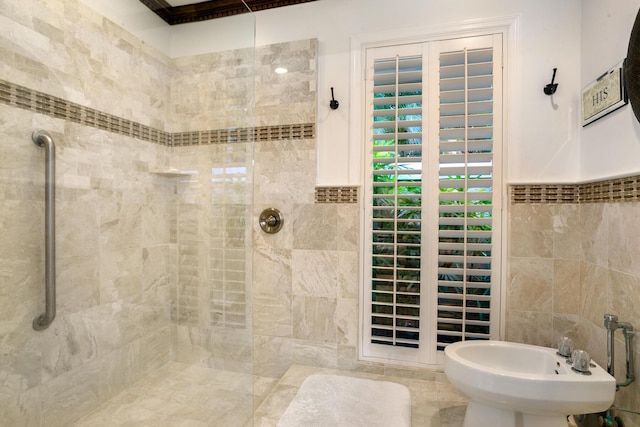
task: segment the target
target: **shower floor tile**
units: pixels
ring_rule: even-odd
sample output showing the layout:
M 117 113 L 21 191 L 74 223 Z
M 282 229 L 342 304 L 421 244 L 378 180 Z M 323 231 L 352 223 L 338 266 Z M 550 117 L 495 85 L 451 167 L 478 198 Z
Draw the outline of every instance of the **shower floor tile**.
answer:
M 255 378 L 251 375 L 206 368 L 171 362 L 152 374 L 134 384 L 107 402 L 95 411 L 74 423 L 73 427 L 152 427 L 244 426 L 251 422 L 255 402 L 260 402 L 264 396 L 275 384 L 276 380 L 265 378 Z M 253 395 L 253 390 L 262 394 Z
M 429 373 L 420 378 L 403 376 L 401 371 L 385 375 L 293 365 L 279 381 L 273 379 L 171 362 L 147 377 L 141 380 L 107 402 L 95 411 L 74 423 L 73 427 L 218 427 L 274 427 L 306 377 L 315 373 L 325 373 L 396 382 L 406 385 L 411 392 L 412 404 L 412 427 L 462 427 L 467 400 L 455 390 L 441 373 Z

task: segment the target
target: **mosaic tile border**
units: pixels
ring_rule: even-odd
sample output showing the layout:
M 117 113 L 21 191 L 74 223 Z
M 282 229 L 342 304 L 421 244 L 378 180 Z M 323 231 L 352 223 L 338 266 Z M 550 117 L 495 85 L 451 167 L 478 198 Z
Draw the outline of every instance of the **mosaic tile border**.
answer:
M 315 124 L 311 123 L 305 124 L 276 125 L 251 128 L 237 128 L 175 133 L 171 134 L 171 146 L 185 146 L 240 142 L 247 142 L 254 141 L 258 142 L 280 140 L 305 139 L 315 138 Z
M 0 102 L 15 107 L 111 132 L 166 146 L 189 146 L 241 142 L 282 140 L 315 138 L 315 123 L 262 126 L 251 128 L 242 128 L 220 129 L 200 131 L 171 133 L 160 130 L 126 119 L 112 115 L 69 101 L 2 80 L 0 80 Z
M 511 204 L 550 203 L 600 203 L 633 202 L 640 201 L 640 175 L 618 178 L 581 184 L 565 185 L 510 185 Z
M 171 137 L 169 133 L 126 119 L 115 116 L 69 101 L 5 81 L 0 80 L 0 102 L 15 107 L 85 125 L 107 131 L 163 145 L 170 145 Z
M 325 186 L 321 187 L 316 187 L 315 192 L 315 203 L 358 203 L 358 199 L 359 187 L 355 186 L 342 186 L 338 187 Z
M 579 185 L 510 185 L 511 203 L 515 204 L 526 203 L 578 203 L 579 199 Z

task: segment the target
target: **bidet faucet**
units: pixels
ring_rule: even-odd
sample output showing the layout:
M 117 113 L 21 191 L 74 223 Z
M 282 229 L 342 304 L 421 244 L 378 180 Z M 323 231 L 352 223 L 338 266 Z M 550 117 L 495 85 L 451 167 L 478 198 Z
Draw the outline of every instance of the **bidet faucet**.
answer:
M 571 358 L 572 352 L 574 351 L 575 347 L 575 346 L 573 342 L 570 338 L 566 337 L 562 337 L 558 342 L 558 350 L 557 354 L 558 354 L 563 357 L 567 358 Z
M 626 378 L 624 382 L 616 382 L 616 388 L 627 386 L 635 380 L 633 351 L 631 343 L 634 333 L 634 328 L 630 323 L 618 321 L 618 316 L 611 314 L 604 314 L 604 325 L 607 330 L 607 370 L 610 375 L 614 376 L 615 352 L 615 339 L 614 334 L 617 329 L 623 329 L 623 334 L 625 338 L 626 362 Z

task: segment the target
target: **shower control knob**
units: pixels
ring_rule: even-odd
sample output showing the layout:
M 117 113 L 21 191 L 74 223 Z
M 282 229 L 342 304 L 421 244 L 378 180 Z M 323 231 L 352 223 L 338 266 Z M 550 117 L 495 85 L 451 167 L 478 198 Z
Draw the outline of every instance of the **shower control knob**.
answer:
M 558 345 L 558 354 L 563 357 L 571 357 L 571 355 L 575 347 L 574 343 L 573 342 L 570 338 L 566 337 L 563 337 L 559 340 Z
M 269 234 L 273 234 L 278 232 L 282 228 L 284 221 L 283 215 L 278 209 L 274 208 L 267 208 L 260 214 L 259 219 L 259 224 L 263 231 Z
M 589 353 L 583 350 L 573 350 L 571 358 L 573 362 L 573 366 L 572 369 L 577 372 L 582 374 L 589 375 L 591 374 L 590 369 L 590 365 L 591 359 Z

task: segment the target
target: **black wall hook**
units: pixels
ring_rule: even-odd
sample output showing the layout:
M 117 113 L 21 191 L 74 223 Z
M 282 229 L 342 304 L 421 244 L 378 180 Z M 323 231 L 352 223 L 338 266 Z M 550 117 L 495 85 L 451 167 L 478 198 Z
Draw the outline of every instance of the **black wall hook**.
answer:
M 331 87 L 331 94 L 332 98 L 329 105 L 331 109 L 335 110 L 339 107 L 339 103 L 338 101 L 334 99 L 334 89 L 335 88 Z
M 557 68 L 553 68 L 553 74 L 551 83 L 546 85 L 544 88 L 544 93 L 547 95 L 552 95 L 556 92 L 558 85 L 557 83 L 554 83 L 556 74 Z

